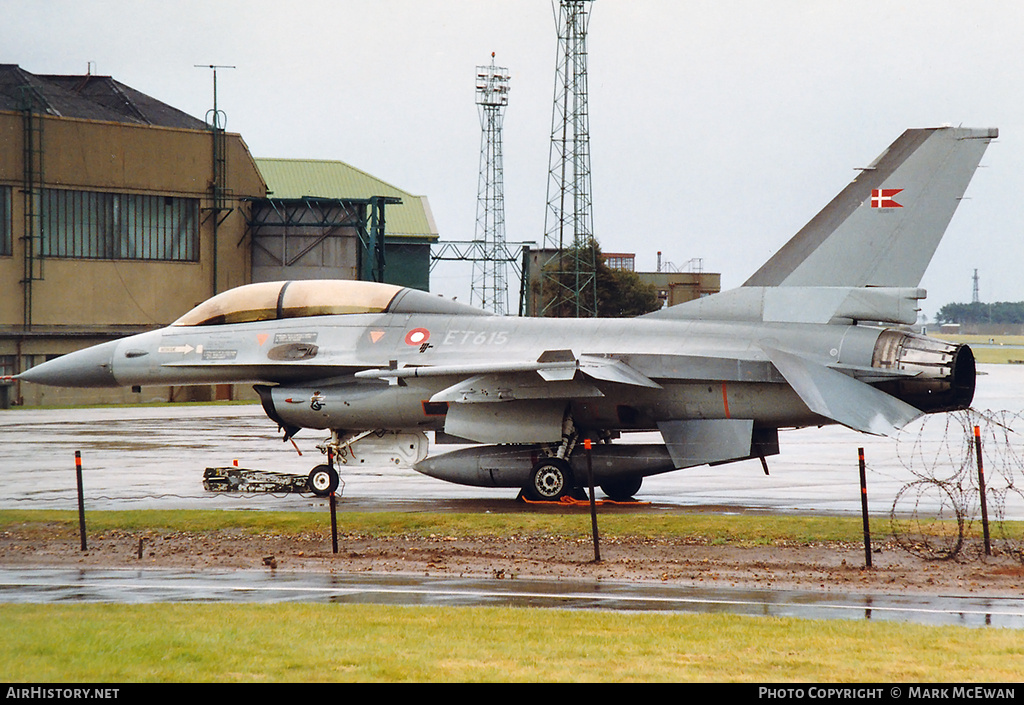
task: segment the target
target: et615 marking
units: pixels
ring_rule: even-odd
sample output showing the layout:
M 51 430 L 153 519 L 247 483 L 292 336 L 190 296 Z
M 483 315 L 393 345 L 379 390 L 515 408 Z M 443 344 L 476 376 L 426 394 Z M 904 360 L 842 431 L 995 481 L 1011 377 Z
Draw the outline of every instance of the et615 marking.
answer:
M 489 345 L 505 345 L 508 341 L 508 331 L 490 331 L 458 330 L 453 329 L 447 332 L 442 344 L 447 345 L 474 345 L 478 346 Z

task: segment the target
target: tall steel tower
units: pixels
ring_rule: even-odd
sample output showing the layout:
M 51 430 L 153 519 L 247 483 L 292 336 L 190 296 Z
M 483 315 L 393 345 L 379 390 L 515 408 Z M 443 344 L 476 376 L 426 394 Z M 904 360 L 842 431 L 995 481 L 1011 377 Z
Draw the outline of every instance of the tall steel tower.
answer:
M 541 285 L 538 314 L 550 316 L 590 317 L 597 315 L 596 277 L 596 255 L 594 246 L 587 91 L 587 30 L 591 0 L 560 0 L 555 17 L 559 43 L 556 70 L 550 152 L 543 264 L 539 278 Z
M 506 68 L 495 67 L 493 52 L 491 66 L 477 66 L 476 99 L 479 110 L 482 131 L 481 140 L 475 242 L 479 244 L 480 254 L 474 261 L 471 295 L 471 303 L 503 315 L 507 313 L 508 301 L 503 184 L 502 141 L 501 134 L 504 109 L 508 102 L 510 76 Z

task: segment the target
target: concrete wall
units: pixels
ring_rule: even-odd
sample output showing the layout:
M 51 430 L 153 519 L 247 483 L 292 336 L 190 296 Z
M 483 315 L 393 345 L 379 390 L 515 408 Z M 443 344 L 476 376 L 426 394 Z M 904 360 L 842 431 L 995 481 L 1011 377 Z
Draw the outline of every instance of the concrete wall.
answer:
M 721 288 L 721 275 L 717 273 L 693 272 L 638 272 L 642 282 L 655 286 L 659 293 L 659 296 L 666 306 L 673 306 L 705 296 L 719 292 Z

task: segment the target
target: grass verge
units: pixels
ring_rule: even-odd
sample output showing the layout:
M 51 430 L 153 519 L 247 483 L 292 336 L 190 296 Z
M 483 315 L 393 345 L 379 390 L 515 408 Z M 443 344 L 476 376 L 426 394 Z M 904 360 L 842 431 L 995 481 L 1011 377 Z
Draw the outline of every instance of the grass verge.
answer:
M 466 682 L 574 681 L 578 682 L 699 681 L 722 682 L 1014 682 L 1024 670 L 1024 648 L 1018 631 L 931 627 L 881 622 L 698 615 L 533 610 L 510 608 L 449 608 L 360 605 L 209 605 L 160 604 L 156 605 L 0 605 L 5 637 L 0 642 L 0 680 L 7 682 L 317 682 L 321 681 Z
M 675 539 L 734 545 L 802 544 L 824 542 L 862 542 L 864 528 L 859 517 L 826 517 L 678 514 L 603 514 L 598 518 L 602 537 L 639 537 Z M 575 538 L 590 536 L 589 508 L 583 507 L 557 512 L 477 514 L 388 512 L 338 512 L 338 533 L 363 536 L 443 536 L 466 537 L 548 535 Z M 330 520 L 327 512 L 257 512 L 226 510 L 134 510 L 87 512 L 87 531 L 130 531 L 205 532 L 231 530 L 267 535 L 281 535 L 330 532 Z M 78 532 L 77 513 L 64 510 L 0 510 L 0 532 L 15 524 L 29 532 L 34 524 L 51 530 L 55 525 L 69 532 Z M 1001 537 L 1024 539 L 1024 522 L 1001 522 Z M 889 517 L 874 517 L 871 522 L 872 535 L 888 535 L 890 528 Z M 919 528 L 934 525 L 935 534 L 947 533 L 947 522 L 919 522 Z M 983 528 L 974 522 L 966 530 L 968 537 L 980 536 Z
M 1024 363 L 1024 351 L 1019 348 L 1024 345 L 1024 336 L 1006 335 L 969 335 L 935 334 L 935 337 L 954 343 L 959 343 L 971 345 L 976 361 L 983 364 L 1004 364 L 1011 363 L 1020 364 Z

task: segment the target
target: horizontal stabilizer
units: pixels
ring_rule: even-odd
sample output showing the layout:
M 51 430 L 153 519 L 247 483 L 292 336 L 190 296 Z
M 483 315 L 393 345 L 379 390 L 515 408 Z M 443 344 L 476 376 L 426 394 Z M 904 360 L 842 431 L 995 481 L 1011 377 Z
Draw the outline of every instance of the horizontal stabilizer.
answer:
M 771 361 L 812 412 L 856 430 L 877 435 L 890 436 L 924 413 L 920 410 L 848 375 L 794 354 L 775 349 L 764 348 Z

